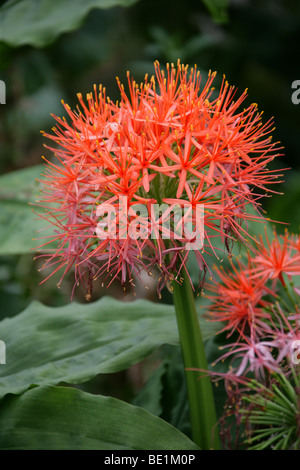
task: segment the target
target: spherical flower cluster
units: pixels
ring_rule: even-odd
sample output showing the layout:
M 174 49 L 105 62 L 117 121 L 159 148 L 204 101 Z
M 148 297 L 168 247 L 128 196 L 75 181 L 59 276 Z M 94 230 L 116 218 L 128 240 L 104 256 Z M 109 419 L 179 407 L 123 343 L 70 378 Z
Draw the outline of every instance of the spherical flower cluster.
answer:
M 53 142 L 48 147 L 55 155 L 56 161 L 48 158 L 44 175 L 40 214 L 54 229 L 54 235 L 41 246 L 46 260 L 43 266 L 62 273 L 59 284 L 67 272 L 74 268 L 76 284 L 81 282 L 86 285 L 89 293 L 92 280 L 101 276 L 111 282 L 118 277 L 123 284 L 145 270 L 150 274 L 156 268 L 159 273 L 158 291 L 162 289 L 168 280 L 175 279 L 186 266 L 191 244 L 201 270 L 205 268 L 203 253 L 208 250 L 215 252 L 215 240 L 220 238 L 228 250 L 235 239 L 244 239 L 247 233 L 246 227 L 242 227 L 243 221 L 262 217 L 249 214 L 248 207 L 253 206 L 258 209 L 260 197 L 270 190 L 267 186 L 278 181 L 279 174 L 275 170 L 271 171 L 266 167 L 279 153 L 278 143 L 271 141 L 272 122 L 262 123 L 256 104 L 240 109 L 247 95 L 247 90 L 234 100 L 236 91 L 224 78 L 217 93 L 212 86 L 217 73 L 209 73 L 207 82 L 203 84 L 196 67 L 190 69 L 179 62 L 176 66 L 167 64 L 165 71 L 155 62 L 155 75 L 138 85 L 128 74 L 128 92 L 118 79 L 121 97 L 120 102 L 113 103 L 102 86 L 87 95 L 86 100 L 78 93 L 79 104 L 74 111 L 66 104 L 67 119 L 54 116 L 57 122 L 52 134 L 43 134 Z M 151 205 L 164 206 L 163 214 L 151 212 Z M 113 209 L 114 215 L 104 218 L 106 208 Z M 187 209 L 181 218 L 177 216 L 178 209 Z M 197 218 L 199 207 L 202 216 Z M 141 208 L 147 208 L 146 215 Z
M 216 280 L 206 286 L 208 291 L 212 293 L 207 295 L 211 302 L 208 314 L 210 320 L 224 322 L 221 331 L 228 331 L 227 338 L 237 332 L 238 336 L 235 342 L 221 347 L 221 349 L 228 348 L 228 352 L 222 355 L 219 360 L 231 357 L 235 364 L 230 373 L 238 376 L 245 375 L 249 372 L 254 373 L 257 379 L 264 379 L 267 373 L 271 371 L 278 371 L 292 360 L 295 346 L 300 344 L 300 307 L 299 288 L 296 284 L 296 280 L 300 273 L 300 251 L 297 242 L 298 238 L 290 234 L 286 230 L 284 235 L 279 236 L 274 232 L 271 242 L 266 233 L 265 240 L 260 236 L 260 243 L 253 248 L 254 253 L 248 254 L 247 262 L 237 261 L 236 265 L 232 262 L 232 269 L 226 272 L 221 269 L 216 269 L 216 275 L 219 279 L 220 283 Z

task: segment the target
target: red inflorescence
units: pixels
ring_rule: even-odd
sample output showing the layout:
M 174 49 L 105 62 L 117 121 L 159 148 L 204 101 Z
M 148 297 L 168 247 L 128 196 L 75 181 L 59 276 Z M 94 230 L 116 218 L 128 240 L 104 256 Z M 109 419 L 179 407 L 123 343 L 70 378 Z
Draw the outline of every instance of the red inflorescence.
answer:
M 247 95 L 246 91 L 234 100 L 237 91 L 223 78 L 219 91 L 212 88 L 217 73 L 209 73 L 206 83 L 202 84 L 201 76 L 195 67 L 190 69 L 181 63 L 168 65 L 164 71 L 156 61 L 154 76 L 139 85 L 128 76 L 128 93 L 118 79 L 121 97 L 120 102 L 114 103 L 107 96 L 104 88 L 94 86 L 94 92 L 87 95 L 85 100 L 78 94 L 79 104 L 75 111 L 63 102 L 68 118 L 53 117 L 58 121 L 53 134 L 43 134 L 53 142 L 48 148 L 54 152 L 56 160 L 46 160 L 40 215 L 54 230 L 53 235 L 41 245 L 45 259 L 44 267 L 50 268 L 52 274 L 58 271 L 62 273 L 59 283 L 71 268 L 75 270 L 75 284 L 82 282 L 88 287 L 92 279 L 107 275 L 111 283 L 117 276 L 123 283 L 145 269 L 149 272 L 156 266 L 160 276 L 158 287 L 159 292 L 169 279 L 176 279 L 181 269 L 185 268 L 189 253 L 185 248 L 193 231 L 176 236 L 176 224 L 167 210 L 171 228 L 168 238 L 161 228 L 153 230 L 153 218 L 139 217 L 138 222 L 143 229 L 144 237 L 131 236 L 127 228 L 136 221 L 140 204 L 149 209 L 152 204 L 164 204 L 183 208 L 188 204 L 189 210 L 184 220 L 195 227 L 197 206 L 203 208 L 202 228 L 204 244 L 194 249 L 200 268 L 204 269 L 206 264 L 203 257 L 205 251 L 216 252 L 215 240 L 221 239 L 229 250 L 233 240 L 247 238 L 247 226 L 242 226 L 243 221 L 262 218 L 259 212 L 251 216 L 248 207 L 259 209 L 259 199 L 269 190 L 268 185 L 278 182 L 278 171 L 271 171 L 266 167 L 280 152 L 279 144 L 272 141 L 272 122 L 262 123 L 256 104 L 240 109 Z M 97 230 L 102 220 L 99 216 L 99 208 L 106 204 L 115 208 L 116 231 L 113 236 L 105 223 L 107 237 L 99 237 Z M 121 224 L 120 200 L 126 207 L 127 220 Z

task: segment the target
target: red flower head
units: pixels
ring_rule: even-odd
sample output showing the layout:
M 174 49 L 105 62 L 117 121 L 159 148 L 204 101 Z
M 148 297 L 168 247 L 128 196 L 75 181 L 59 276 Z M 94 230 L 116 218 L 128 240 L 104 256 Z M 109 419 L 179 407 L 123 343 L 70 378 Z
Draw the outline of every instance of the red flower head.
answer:
M 266 322 L 270 317 L 268 307 L 273 304 L 266 300 L 267 295 L 273 295 L 273 292 L 266 285 L 265 278 L 261 276 L 260 278 L 253 276 L 253 266 L 250 255 L 248 255 L 248 265 L 237 260 L 237 267 L 231 262 L 231 270 L 227 271 L 220 269 L 215 270 L 216 276 L 219 277 L 219 283 L 216 279 L 211 283 L 206 285 L 207 289 L 215 294 L 206 296 L 212 301 L 208 313 L 210 321 L 224 322 L 224 328 L 220 331 L 229 331 L 228 336 L 237 331 L 240 335 L 249 334 L 254 330 L 258 336 L 266 327 Z
M 265 245 L 263 238 L 260 236 L 260 244 L 256 251 L 256 255 L 254 259 L 254 263 L 256 267 L 254 271 L 260 275 L 263 274 L 266 279 L 272 279 L 276 282 L 278 278 L 285 287 L 285 283 L 283 275 L 287 275 L 290 280 L 292 276 L 300 275 L 300 253 L 298 247 L 298 240 L 291 236 L 286 229 L 285 235 L 280 237 L 274 231 L 274 238 L 270 242 L 266 233 L 265 235 L 266 243 Z
M 195 251 L 200 268 L 204 266 L 203 251 L 215 249 L 214 240 L 220 236 L 229 249 L 231 239 L 244 238 L 241 223 L 250 218 L 247 210 L 249 205 L 257 206 L 261 191 L 267 191 L 267 185 L 277 181 L 278 174 L 267 169 L 268 163 L 278 155 L 279 148 L 271 140 L 272 122 L 262 123 L 255 104 L 239 110 L 247 95 L 246 91 L 234 101 L 236 91 L 224 79 L 218 94 L 212 87 L 216 74 L 210 72 L 206 83 L 202 84 L 199 71 L 180 64 L 168 66 L 164 72 L 156 61 L 154 76 L 139 85 L 128 76 L 129 94 L 119 82 L 121 97 L 120 103 L 112 103 L 101 86 L 84 99 L 78 93 L 79 105 L 75 111 L 65 104 L 68 120 L 54 116 L 57 122 L 53 135 L 45 134 L 56 146 L 49 148 L 55 152 L 57 163 L 48 162 L 44 180 L 43 206 L 46 210 L 42 216 L 54 227 L 53 240 L 58 244 L 51 253 L 46 253 L 47 260 L 44 266 L 53 266 L 53 271 L 62 270 L 62 277 L 74 266 L 76 282 L 84 282 L 89 287 L 91 280 L 105 273 L 113 279 L 117 276 L 124 282 L 144 269 L 150 271 L 155 264 L 161 274 L 159 291 L 169 278 L 174 279 L 185 266 L 190 250 Z M 156 214 L 153 204 L 164 205 Z

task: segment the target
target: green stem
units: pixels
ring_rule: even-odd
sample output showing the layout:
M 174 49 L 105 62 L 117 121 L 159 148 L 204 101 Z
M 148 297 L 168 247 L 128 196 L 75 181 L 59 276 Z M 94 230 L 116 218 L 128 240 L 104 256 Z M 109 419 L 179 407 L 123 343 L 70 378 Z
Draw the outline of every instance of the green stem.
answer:
M 191 420 L 192 436 L 195 443 L 203 450 L 213 449 L 217 450 L 221 448 L 219 438 L 214 400 L 211 382 L 209 376 L 199 377 L 199 373 L 187 369 L 192 368 L 204 370 L 208 370 L 208 368 L 200 326 L 196 310 L 193 292 L 190 282 L 185 273 L 181 285 L 174 281 L 172 284 L 174 301 L 182 351 L 190 410 Z

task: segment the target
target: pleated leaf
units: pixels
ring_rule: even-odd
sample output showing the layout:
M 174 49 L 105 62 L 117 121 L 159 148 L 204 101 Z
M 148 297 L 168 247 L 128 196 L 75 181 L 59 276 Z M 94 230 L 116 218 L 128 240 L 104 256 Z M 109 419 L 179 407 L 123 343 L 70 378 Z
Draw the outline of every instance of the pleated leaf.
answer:
M 104 297 L 98 301 L 88 304 L 73 303 L 62 307 L 47 307 L 36 301 L 20 314 L 12 318 L 7 318 L 0 322 L 0 338 L 6 344 L 6 364 L 0 364 L 0 397 L 8 393 L 21 393 L 33 384 L 39 385 L 65 383 L 78 384 L 87 381 L 100 373 L 111 373 L 123 370 L 142 360 L 163 344 L 179 344 L 177 325 L 173 306 L 142 300 L 131 302 L 119 301 L 109 297 Z M 216 326 L 212 323 L 203 322 L 203 334 L 206 338 L 214 334 Z
M 0 449 L 31 450 L 124 450 L 200 450 L 197 446 L 186 436 L 166 422 L 143 409 L 113 398 L 89 394 L 72 388 L 47 386 L 34 388 L 19 396 L 10 395 L 3 399 L 0 408 Z

